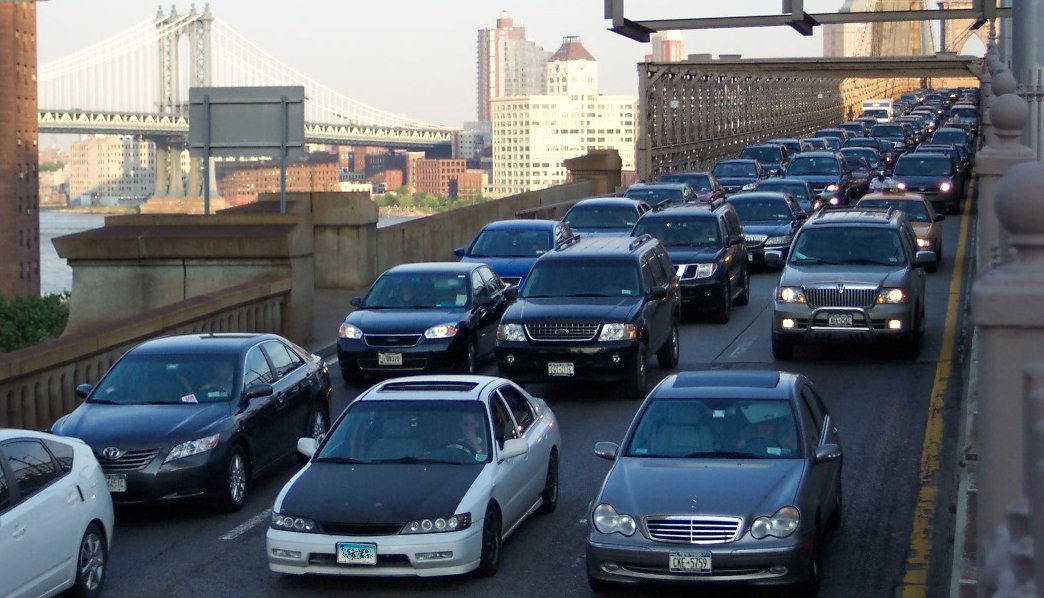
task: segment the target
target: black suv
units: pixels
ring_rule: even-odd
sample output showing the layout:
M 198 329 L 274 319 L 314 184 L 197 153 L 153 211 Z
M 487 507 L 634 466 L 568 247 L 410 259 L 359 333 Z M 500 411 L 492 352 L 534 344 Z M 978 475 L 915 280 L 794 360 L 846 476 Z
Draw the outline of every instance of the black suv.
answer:
M 644 395 L 647 375 L 646 366 L 650 352 L 655 350 L 660 368 L 671 369 L 677 366 L 679 355 L 680 294 L 678 277 L 663 245 L 649 234 L 638 237 L 572 237 L 538 259 L 521 289 L 518 300 L 505 312 L 498 327 L 495 353 L 501 375 L 522 383 L 582 380 L 610 381 L 623 380 L 627 398 L 640 398 Z
M 710 312 L 716 321 L 723 323 L 728 322 L 733 304 L 746 305 L 749 299 L 748 253 L 740 217 L 733 205 L 726 203 L 712 208 L 705 205 L 673 207 L 648 212 L 640 218 L 631 233 L 635 238 L 647 233 L 659 239 L 666 248 L 680 280 L 681 298 L 687 316 L 691 311 Z M 732 198 L 741 198 L 747 194 L 736 194 Z

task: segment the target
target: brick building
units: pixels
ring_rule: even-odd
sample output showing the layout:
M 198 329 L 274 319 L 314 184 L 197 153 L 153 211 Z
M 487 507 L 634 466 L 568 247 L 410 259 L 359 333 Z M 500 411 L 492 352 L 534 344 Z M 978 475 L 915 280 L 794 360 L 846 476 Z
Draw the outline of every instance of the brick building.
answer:
M 454 199 L 475 199 L 481 195 L 484 179 L 483 172 L 469 172 L 463 159 L 421 159 L 416 162 L 416 179 L 415 183 L 416 191 Z
M 231 206 L 256 201 L 258 193 L 274 192 L 278 193 L 280 189 L 280 166 L 278 161 L 267 160 L 256 162 L 217 162 L 215 171 L 218 192 Z M 298 191 L 335 191 L 339 190 L 338 156 L 334 154 L 318 153 L 309 155 L 306 160 L 291 160 L 286 163 L 286 188 L 287 192 Z

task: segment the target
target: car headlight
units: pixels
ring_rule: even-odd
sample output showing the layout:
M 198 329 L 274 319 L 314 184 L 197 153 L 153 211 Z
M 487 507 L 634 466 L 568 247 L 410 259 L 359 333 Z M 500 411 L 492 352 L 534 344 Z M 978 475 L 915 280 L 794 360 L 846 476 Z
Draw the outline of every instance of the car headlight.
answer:
M 428 339 L 449 338 L 453 337 L 458 333 L 458 328 L 456 324 L 442 324 L 431 327 L 424 332 L 424 337 Z
M 598 532 L 605 534 L 620 533 L 625 536 L 632 536 L 636 530 L 636 524 L 634 518 L 626 514 L 618 514 L 616 510 L 609 504 L 604 503 L 597 506 L 594 510 L 592 516 L 593 525 Z
M 831 197 L 829 200 L 830 205 L 834 206 L 839 205 L 839 198 L 835 197 Z
M 164 460 L 164 464 L 182 458 L 201 453 L 211 450 L 217 446 L 221 434 L 214 434 L 214 435 L 179 444 L 173 448 Z
M 305 533 L 319 533 L 318 527 L 315 521 L 307 518 L 273 512 L 270 526 L 274 529 Z
M 903 288 L 885 288 L 880 291 L 877 300 L 877 304 L 895 304 L 907 302 L 908 296 Z
M 601 332 L 598 339 L 600 341 L 611 341 L 628 340 L 637 338 L 637 330 L 635 324 L 613 323 L 607 323 L 602 325 Z
M 757 185 L 755 184 L 757 183 L 749 183 L 742 186 L 740 190 L 746 191 L 750 191 L 755 189 Z
M 942 182 L 939 188 L 941 192 L 946 192 L 950 191 L 952 187 L 951 183 L 947 182 Z
M 759 540 L 769 536 L 780 538 L 785 538 L 798 529 L 800 522 L 800 514 L 797 508 L 792 506 L 781 507 L 772 517 L 759 517 L 752 522 L 750 530 L 751 536 Z
M 695 273 L 694 278 L 707 278 L 713 276 L 717 269 L 717 263 L 703 263 L 701 264 L 695 264 Z
M 497 340 L 518 342 L 522 342 L 526 341 L 525 333 L 521 324 L 499 324 L 497 330 Z
M 835 184 L 830 184 L 826 186 L 825 190 L 831 192 L 838 191 L 839 189 L 839 185 Z
M 929 247 L 930 243 L 929 239 L 923 238 L 917 238 L 916 241 L 918 248 L 924 248 Z
M 466 529 L 470 526 L 471 518 L 470 513 L 464 513 L 446 517 L 439 517 L 409 521 L 402 529 L 399 533 L 404 535 L 419 534 L 452 532 Z
M 358 339 L 362 338 L 363 334 L 361 330 L 355 326 L 346 323 L 342 323 L 339 328 L 338 335 L 340 338 L 349 339 Z
M 770 237 L 763 243 L 766 245 L 789 245 L 792 241 L 792 236 L 788 235 L 783 236 L 778 236 Z
M 806 303 L 807 301 L 805 296 L 801 287 L 780 287 L 777 292 L 777 300 L 787 303 Z
M 900 182 L 896 183 L 896 188 L 900 190 L 904 190 L 908 187 L 907 186 L 904 182 Z

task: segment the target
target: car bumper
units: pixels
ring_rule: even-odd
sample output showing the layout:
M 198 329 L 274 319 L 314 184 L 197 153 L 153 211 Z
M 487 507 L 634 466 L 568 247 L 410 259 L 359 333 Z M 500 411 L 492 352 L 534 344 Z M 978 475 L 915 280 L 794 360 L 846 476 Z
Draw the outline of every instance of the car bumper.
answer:
M 684 309 L 707 310 L 715 309 L 720 306 L 724 289 L 724 281 L 710 278 L 706 279 L 693 279 L 680 281 L 680 297 Z
M 357 537 L 299 533 L 269 528 L 266 537 L 266 554 L 270 569 L 275 572 L 298 575 L 313 574 L 352 576 L 426 577 L 465 574 L 477 568 L 480 562 L 482 527 L 477 525 L 463 531 L 433 534 Z M 337 564 L 337 550 L 335 545 L 340 542 L 376 544 L 377 565 Z M 425 553 L 449 553 L 440 558 L 423 559 Z
M 464 360 L 464 344 L 455 337 L 450 339 L 423 339 L 414 346 L 400 346 L 378 347 L 370 346 L 361 340 L 338 339 L 338 362 L 343 374 L 354 375 L 369 373 L 394 375 L 405 373 L 450 371 Z M 402 360 L 397 365 L 393 360 Z M 391 363 L 381 363 L 386 360 Z
M 826 307 L 810 308 L 804 305 L 783 304 L 777 301 L 773 312 L 772 333 L 775 338 L 796 344 L 839 343 L 870 343 L 904 338 L 913 333 L 913 303 L 876 305 L 871 308 L 843 307 Z M 830 325 L 830 315 L 849 313 L 852 317 L 852 326 Z M 784 326 L 784 319 L 793 322 L 788 326 Z M 897 326 L 889 322 L 898 322 Z
M 621 380 L 626 377 L 635 358 L 637 346 L 633 341 L 616 341 L 585 344 L 578 346 L 536 346 L 525 343 L 497 343 L 496 354 L 500 375 L 519 382 L 541 382 L 552 381 L 567 382 L 575 380 L 594 381 Z M 573 363 L 573 376 L 553 376 L 549 374 L 549 363 Z
M 145 468 L 135 471 L 127 471 L 114 468 L 102 461 L 103 472 L 108 476 L 125 476 L 126 488 L 124 492 L 114 491 L 110 492 L 114 505 L 158 504 L 190 499 L 195 499 L 223 490 L 226 447 L 222 446 L 220 450 L 207 452 L 183 458 L 164 464 L 163 459 L 167 456 L 167 451 L 161 451 L 156 454 Z
M 784 245 L 777 246 L 769 245 L 767 246 L 763 245 L 754 247 L 747 247 L 748 260 L 750 263 L 761 264 L 765 264 L 765 253 L 769 251 L 776 251 L 780 253 L 781 259 L 785 262 L 789 255 L 790 245 Z
M 587 570 L 591 578 L 611 583 L 634 584 L 642 582 L 700 584 L 783 585 L 798 583 L 806 579 L 810 570 L 811 542 L 799 543 L 795 541 L 760 547 L 739 548 L 731 545 L 727 548 L 720 545 L 658 544 L 631 545 L 589 540 L 586 549 Z M 672 573 L 669 568 L 669 555 L 670 551 L 711 551 L 711 573 Z

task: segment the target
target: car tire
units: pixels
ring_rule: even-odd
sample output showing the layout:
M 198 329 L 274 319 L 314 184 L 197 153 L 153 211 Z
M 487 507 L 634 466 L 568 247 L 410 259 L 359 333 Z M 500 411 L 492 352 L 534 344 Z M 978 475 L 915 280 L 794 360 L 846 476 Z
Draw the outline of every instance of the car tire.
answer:
M 745 265 L 743 268 L 743 284 L 741 292 L 734 303 L 739 306 L 744 306 L 748 304 L 750 299 L 750 282 L 749 267 Z
M 351 385 L 361 385 L 364 381 L 364 375 L 360 372 L 356 371 L 354 372 L 350 372 L 342 368 L 341 371 L 341 376 L 344 382 Z
M 77 555 L 75 578 L 74 584 L 70 591 L 70 595 L 80 598 L 95 598 L 101 594 L 105 579 L 108 551 L 106 537 L 100 526 L 92 522 L 85 531 L 80 543 Z
M 924 270 L 928 273 L 933 273 L 937 271 L 938 267 L 938 258 L 934 263 L 926 265 Z
M 808 578 L 801 584 L 799 592 L 801 596 L 818 596 L 820 589 L 822 580 L 821 575 L 820 551 L 819 546 L 820 542 L 818 528 L 812 544 Z
M 779 339 L 773 336 L 772 341 L 772 353 L 775 360 L 792 360 L 794 352 L 794 347 L 793 343 Z
M 726 280 L 722 293 L 722 299 L 715 313 L 714 318 L 715 322 L 723 324 L 728 322 L 730 316 L 732 304 L 732 294 L 730 281 Z
M 900 341 L 899 354 L 902 359 L 909 360 L 915 360 L 919 357 L 923 344 L 924 336 L 925 332 L 924 327 L 924 321 L 923 307 L 920 307 L 916 313 L 913 325 L 913 330 L 909 336 Z
M 495 575 L 499 568 L 502 545 L 502 530 L 500 514 L 495 505 L 490 503 L 487 508 L 483 521 L 483 527 L 481 536 L 482 542 L 480 561 L 476 572 L 481 576 L 488 577 Z
M 478 369 L 478 355 L 476 343 L 475 339 L 469 339 L 461 362 L 458 368 L 459 373 L 468 375 L 472 375 L 476 373 Z
M 631 368 L 625 380 L 625 396 L 630 399 L 640 399 L 644 396 L 647 374 L 647 363 L 648 357 L 645 344 L 642 341 L 638 346 Z
M 318 400 L 313 406 L 308 419 L 306 428 L 302 437 L 310 437 L 316 440 L 317 445 L 322 441 L 329 429 L 329 418 L 326 407 Z M 297 451 L 295 446 L 295 453 L 302 466 L 310 459 Z
M 549 514 L 554 512 L 557 508 L 559 495 L 559 477 L 558 454 L 557 450 L 553 448 L 548 461 L 548 468 L 545 480 L 545 485 L 541 496 L 542 500 L 542 504 L 540 510 L 541 514 Z
M 657 358 L 658 364 L 661 369 L 672 369 L 676 368 L 679 362 L 680 352 L 680 339 L 679 326 L 677 321 L 673 321 L 670 335 L 668 339 L 657 353 Z
M 234 512 L 240 510 L 245 504 L 249 486 L 249 468 L 245 452 L 241 446 L 235 445 L 231 450 L 225 465 L 221 494 L 218 499 L 219 507 L 226 512 Z

